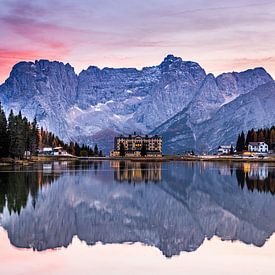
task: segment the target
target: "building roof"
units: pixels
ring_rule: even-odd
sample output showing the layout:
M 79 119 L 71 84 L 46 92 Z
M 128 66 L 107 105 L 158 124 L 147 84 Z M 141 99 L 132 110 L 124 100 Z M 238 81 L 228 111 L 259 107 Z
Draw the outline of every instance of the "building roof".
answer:
M 44 152 L 48 152 L 53 150 L 53 148 L 51 147 L 44 147 L 43 150 Z
M 151 139 L 156 138 L 161 139 L 162 137 L 158 135 L 142 135 L 132 134 L 134 135 L 129 134 L 128 136 L 121 135 L 116 137 L 116 139 L 122 138 L 125 139 L 142 138 L 140 139 Z
M 249 142 L 249 145 L 254 146 L 258 146 L 258 142 Z
M 231 149 L 231 145 L 222 145 L 218 147 L 220 148 L 218 149 Z M 233 148 L 235 147 L 233 146 L 232 146 Z
M 249 142 L 249 145 L 254 146 L 259 146 L 261 143 L 264 144 L 268 145 L 264 142 Z

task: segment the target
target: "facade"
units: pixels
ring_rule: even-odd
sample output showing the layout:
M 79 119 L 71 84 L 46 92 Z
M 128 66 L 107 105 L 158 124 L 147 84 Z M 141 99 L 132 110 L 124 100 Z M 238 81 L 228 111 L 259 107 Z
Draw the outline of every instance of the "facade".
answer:
M 61 147 L 53 147 L 55 148 L 49 147 L 44 147 L 39 153 L 40 155 L 47 156 L 68 156 L 69 154 Z
M 115 137 L 114 142 L 114 149 L 115 150 L 111 151 L 110 156 L 115 157 L 120 156 L 120 148 L 122 143 L 125 151 L 125 156 L 132 157 L 140 157 L 142 148 L 144 145 L 146 148 L 146 156 L 151 157 L 161 157 L 162 155 L 162 137 L 156 135 L 152 136 L 145 135 L 145 136 L 138 135 L 134 134 L 135 135 L 123 136 Z
M 251 152 L 264 153 L 268 153 L 269 147 L 268 149 L 268 145 L 264 142 L 250 142 L 248 146 L 248 151 Z
M 231 150 L 231 145 L 221 145 L 218 149 L 218 154 L 221 155 L 225 154 L 229 154 Z M 234 153 L 235 151 L 235 147 L 233 147 Z

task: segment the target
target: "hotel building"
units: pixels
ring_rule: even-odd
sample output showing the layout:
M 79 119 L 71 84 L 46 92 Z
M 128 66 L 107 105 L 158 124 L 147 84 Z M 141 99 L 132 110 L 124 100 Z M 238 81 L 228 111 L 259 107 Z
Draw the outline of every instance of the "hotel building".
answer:
M 137 157 L 141 156 L 141 152 L 142 146 L 146 146 L 146 155 L 150 157 L 161 157 L 162 155 L 162 137 L 158 136 L 159 135 L 150 136 L 146 135 L 144 136 L 133 134 L 135 135 L 124 136 L 122 135 L 118 137 L 115 137 L 114 142 L 114 149 L 115 150 L 111 151 L 110 156 L 115 157 L 120 156 L 120 151 L 122 144 L 125 152 L 125 156 L 133 157 Z

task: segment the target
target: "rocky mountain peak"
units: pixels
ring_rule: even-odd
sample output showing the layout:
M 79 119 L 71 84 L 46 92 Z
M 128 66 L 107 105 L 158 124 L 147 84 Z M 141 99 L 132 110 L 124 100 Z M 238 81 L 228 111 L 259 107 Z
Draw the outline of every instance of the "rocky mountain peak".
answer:
M 159 66 L 146 67 L 141 70 L 133 68 L 99 68 L 93 65 L 76 76 L 73 66 L 61 62 L 45 60 L 38 60 L 34 62 L 21 62 L 15 65 L 7 81 L 0 86 L 0 99 L 7 110 L 13 108 L 16 112 L 20 110 L 31 119 L 36 115 L 39 120 L 40 125 L 50 130 L 62 138 L 77 140 L 83 142 L 90 140 L 98 140 L 97 133 L 105 133 L 104 130 L 109 129 L 117 133 L 128 133 L 136 131 L 146 134 L 155 130 L 162 135 L 169 128 L 170 133 L 166 140 L 170 139 L 177 153 L 179 146 L 186 148 L 187 142 L 190 146 L 190 137 L 195 141 L 191 147 L 196 146 L 198 131 L 198 124 L 206 123 L 208 119 L 213 119 L 219 110 L 242 95 L 249 93 L 261 85 L 271 82 L 273 78 L 262 68 L 257 68 L 238 73 L 234 72 L 220 75 L 216 77 L 212 74 L 206 75 L 205 71 L 198 63 L 190 61 L 184 61 L 179 57 L 169 54 Z M 200 132 L 205 132 L 208 130 L 203 128 Z M 108 131 L 107 136 L 112 138 Z M 104 147 L 105 142 L 100 147 Z

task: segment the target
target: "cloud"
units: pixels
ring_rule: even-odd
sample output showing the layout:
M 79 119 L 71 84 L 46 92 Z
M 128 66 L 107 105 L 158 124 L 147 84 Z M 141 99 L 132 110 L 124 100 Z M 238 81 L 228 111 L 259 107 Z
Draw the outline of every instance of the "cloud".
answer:
M 12 67 L 18 62 L 21 61 L 29 61 L 46 58 L 45 57 L 46 55 L 48 59 L 54 60 L 59 59 L 60 59 L 60 57 L 65 55 L 66 53 L 63 48 L 59 51 L 53 51 L 45 49 L 43 50 L 13 50 L 1 49 L 0 47 L 0 83 L 1 83 L 6 79 L 10 72 Z
M 250 62 L 240 61 L 247 59 L 261 62 L 266 56 L 275 57 L 275 50 L 269 45 L 274 45 L 275 38 L 272 34 L 275 28 L 275 1 L 233 0 L 230 3 L 218 0 L 196 0 L 192 1 L 182 0 L 130 0 L 77 0 L 47 0 L 43 1 L 19 0 L 3 1 L 0 12 L 0 37 L 4 38 L 1 43 L 0 71 L 3 78 L 13 64 L 21 60 L 29 60 L 33 58 L 54 59 L 69 62 L 80 70 L 89 65 L 120 67 L 141 67 L 159 63 L 167 53 L 173 53 L 187 60 L 193 60 L 201 63 L 206 66 L 209 71 L 217 72 L 222 68 L 234 69 L 242 68 Z M 275 72 L 275 64 L 271 59 L 264 61 L 265 66 Z M 223 67 L 222 60 L 226 63 Z

